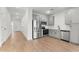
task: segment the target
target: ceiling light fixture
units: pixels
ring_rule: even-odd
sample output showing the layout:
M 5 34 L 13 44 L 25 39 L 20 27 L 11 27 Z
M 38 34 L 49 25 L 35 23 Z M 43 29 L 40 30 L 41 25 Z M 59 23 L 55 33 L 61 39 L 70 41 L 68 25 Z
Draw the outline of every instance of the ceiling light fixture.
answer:
M 50 14 L 50 10 L 49 10 L 45 12 L 48 14 Z
M 50 14 L 54 9 L 48 9 L 50 10 L 46 11 L 46 14 Z

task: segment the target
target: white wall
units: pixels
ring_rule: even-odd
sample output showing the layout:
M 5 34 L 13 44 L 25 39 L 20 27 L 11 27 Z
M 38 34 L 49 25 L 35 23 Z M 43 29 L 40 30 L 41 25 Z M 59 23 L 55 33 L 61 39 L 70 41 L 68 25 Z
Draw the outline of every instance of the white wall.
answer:
M 0 37 L 1 37 L 0 40 L 0 46 L 5 42 L 10 35 L 11 33 L 11 29 L 10 20 L 10 16 L 6 8 L 4 7 L 0 7 L 0 34 L 1 32 Z
M 26 8 L 26 12 L 25 15 L 22 20 L 22 29 L 23 27 L 22 31 L 27 39 L 28 40 L 32 40 L 32 9 L 30 8 Z
M 21 31 L 21 20 L 15 20 L 13 21 L 14 23 L 14 31 Z
M 55 16 L 54 23 L 54 28 L 57 28 L 58 24 L 62 30 L 70 30 L 70 27 L 69 26 L 65 24 L 65 11 L 63 11 L 58 13 L 57 13 L 53 16 Z

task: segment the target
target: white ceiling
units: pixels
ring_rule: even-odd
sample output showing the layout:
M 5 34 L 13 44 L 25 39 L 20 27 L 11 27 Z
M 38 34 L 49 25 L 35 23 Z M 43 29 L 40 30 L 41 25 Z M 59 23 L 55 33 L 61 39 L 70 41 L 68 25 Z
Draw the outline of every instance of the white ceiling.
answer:
M 18 8 L 14 7 L 7 7 L 8 10 L 11 16 L 12 20 L 21 20 L 25 13 L 26 9 L 27 8 L 21 7 L 16 7 Z
M 32 7 L 33 11 L 45 14 L 48 14 L 45 12 L 49 11 L 50 10 L 51 12 L 50 14 L 54 14 L 61 11 L 71 8 L 69 7 Z M 23 16 L 25 14 L 26 8 L 27 7 L 16 7 L 18 8 L 14 7 L 7 7 L 8 10 L 12 17 L 15 16 Z M 54 9 L 52 10 L 49 9 Z M 30 8 L 31 8 L 31 7 L 30 6 Z
M 20 20 L 22 19 L 22 18 L 25 14 L 25 12 L 27 7 L 7 7 L 8 10 L 11 15 L 11 17 L 14 21 L 14 19 L 17 20 L 15 19 Z M 67 9 L 71 7 L 31 7 L 29 8 L 33 8 L 34 11 L 37 12 L 45 14 L 47 13 L 45 12 L 51 9 L 53 9 L 50 14 L 55 14 L 56 13 Z
M 54 14 L 61 11 L 71 8 L 69 7 L 35 7 L 32 9 L 36 12 L 43 13 L 44 14 L 48 14 L 46 12 L 51 9 L 54 9 L 50 11 L 52 12 L 49 14 Z

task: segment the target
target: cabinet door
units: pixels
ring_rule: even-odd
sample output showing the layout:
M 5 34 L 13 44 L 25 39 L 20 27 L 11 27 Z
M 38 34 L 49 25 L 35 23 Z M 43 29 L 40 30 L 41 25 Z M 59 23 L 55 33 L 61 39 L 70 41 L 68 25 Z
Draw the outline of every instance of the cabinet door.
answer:
M 49 36 L 52 36 L 52 32 L 50 28 L 49 31 Z
M 54 36 L 54 31 L 51 29 L 49 29 L 49 36 Z
M 59 38 L 59 31 L 58 30 L 54 30 L 54 37 Z
M 54 37 L 59 38 L 59 34 L 58 34 L 57 30 L 50 29 L 49 32 L 49 36 L 50 36 Z
M 50 15 L 48 18 L 48 24 L 49 26 L 53 26 L 54 24 L 54 16 Z
M 70 25 L 71 23 L 71 14 L 70 16 L 69 12 L 68 10 L 65 14 L 65 23 L 66 25 Z
M 72 23 L 79 23 L 79 8 L 76 8 L 70 11 L 71 13 Z
M 68 24 L 66 25 L 71 24 L 71 22 L 74 23 L 79 23 L 79 8 L 73 8 L 75 9 L 71 9 L 67 11 L 66 10 L 65 16 L 65 21 L 66 19 L 65 23 Z

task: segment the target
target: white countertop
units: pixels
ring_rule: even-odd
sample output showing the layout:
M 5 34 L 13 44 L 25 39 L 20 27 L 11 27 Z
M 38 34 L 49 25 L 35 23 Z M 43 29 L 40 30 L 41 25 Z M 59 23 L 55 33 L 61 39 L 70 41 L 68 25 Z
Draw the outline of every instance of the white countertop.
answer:
M 51 26 L 45 26 L 46 29 L 53 29 L 57 30 L 58 28 L 59 27 Z M 70 28 L 67 28 L 63 27 L 65 28 L 60 28 L 60 30 L 69 30 L 70 32 Z

